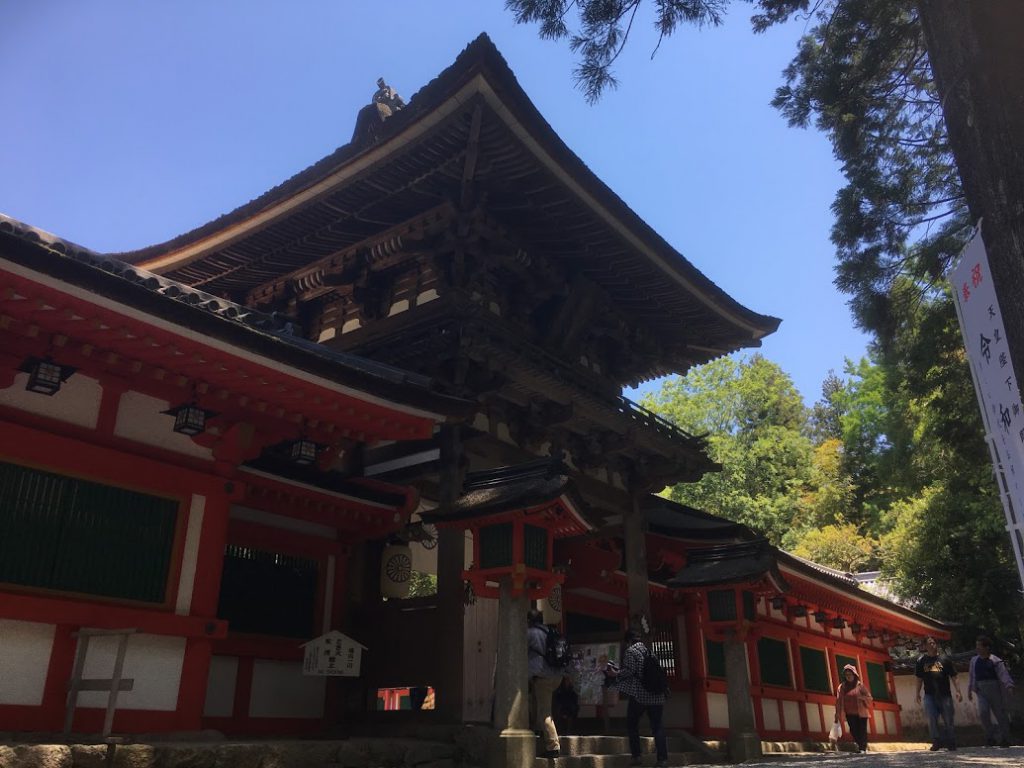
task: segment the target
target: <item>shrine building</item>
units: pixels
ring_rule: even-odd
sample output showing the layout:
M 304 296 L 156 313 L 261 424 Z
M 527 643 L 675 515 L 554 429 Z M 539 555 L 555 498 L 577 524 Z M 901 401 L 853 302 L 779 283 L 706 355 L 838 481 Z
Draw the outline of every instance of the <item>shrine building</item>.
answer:
M 406 103 L 383 80 L 346 145 L 262 196 L 167 243 L 124 254 L 97 254 L 11 219 L 0 218 L 0 709 L 9 730 L 142 732 L 216 729 L 230 735 L 356 733 L 417 723 L 492 723 L 508 766 L 533 757 L 519 701 L 526 685 L 525 615 L 533 601 L 568 635 L 584 666 L 593 648 L 615 649 L 629 625 L 645 630 L 671 679 L 665 726 L 704 739 L 727 739 L 735 757 L 758 753 L 761 739 L 823 739 L 834 714 L 834 694 L 842 664 L 854 662 L 876 697 L 871 738 L 891 741 L 902 733 L 889 649 L 927 636 L 949 637 L 944 624 L 859 589 L 853 578 L 778 551 L 749 529 L 653 495 L 718 470 L 701 439 L 623 397 L 622 390 L 758 344 L 780 321 L 740 305 L 657 234 L 578 159 L 539 114 L 490 40 L 483 35 Z M 357 676 L 303 675 L 303 645 L 331 632 L 363 650 Z M 623 722 L 624 703 L 604 698 L 583 703 L 582 720 Z

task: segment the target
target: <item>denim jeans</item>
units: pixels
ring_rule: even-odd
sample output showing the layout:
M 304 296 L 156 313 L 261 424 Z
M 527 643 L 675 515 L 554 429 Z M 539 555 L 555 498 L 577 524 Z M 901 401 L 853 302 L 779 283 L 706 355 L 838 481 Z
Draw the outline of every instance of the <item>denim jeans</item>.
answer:
M 955 740 L 953 728 L 954 716 L 954 705 L 952 697 L 934 697 L 926 693 L 923 697 L 924 708 L 927 715 L 930 736 L 933 742 L 951 746 L 955 744 Z M 943 721 L 943 728 L 940 732 L 938 721 L 940 715 Z

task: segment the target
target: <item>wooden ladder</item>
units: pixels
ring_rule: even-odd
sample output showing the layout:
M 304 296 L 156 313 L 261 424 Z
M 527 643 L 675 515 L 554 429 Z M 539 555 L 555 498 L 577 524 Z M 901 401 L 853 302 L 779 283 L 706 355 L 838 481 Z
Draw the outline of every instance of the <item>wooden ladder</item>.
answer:
M 134 684 L 134 679 L 122 677 L 123 667 L 128 642 L 131 635 L 137 632 L 136 628 L 110 630 L 98 629 L 82 629 L 72 635 L 78 639 L 74 664 L 71 678 L 69 682 L 64 727 L 64 735 L 70 735 L 79 692 L 84 691 L 108 691 L 108 699 L 102 734 L 103 737 L 108 737 L 111 731 L 118 695 L 122 691 L 132 691 Z M 82 679 L 90 638 L 116 635 L 119 640 L 112 677 Z

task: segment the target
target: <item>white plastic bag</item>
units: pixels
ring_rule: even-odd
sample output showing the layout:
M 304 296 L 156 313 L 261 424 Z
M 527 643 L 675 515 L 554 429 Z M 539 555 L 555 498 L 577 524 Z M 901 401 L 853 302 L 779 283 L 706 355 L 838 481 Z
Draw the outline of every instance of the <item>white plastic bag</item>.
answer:
M 842 728 L 840 722 L 835 722 L 829 732 L 829 738 L 831 742 L 837 743 L 840 739 L 842 735 Z

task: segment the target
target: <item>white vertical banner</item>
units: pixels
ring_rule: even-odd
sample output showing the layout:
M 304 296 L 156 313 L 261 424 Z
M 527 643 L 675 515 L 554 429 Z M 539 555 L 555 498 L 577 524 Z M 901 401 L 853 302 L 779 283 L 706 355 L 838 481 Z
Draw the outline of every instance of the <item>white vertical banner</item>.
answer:
M 1024 585 L 1024 450 L 1024 415 L 1018 383 L 1015 377 L 1002 318 L 979 226 L 956 266 L 947 275 L 953 290 L 961 329 L 990 449 L 1007 525 L 1022 585 Z

